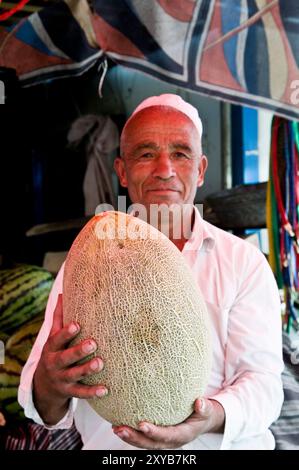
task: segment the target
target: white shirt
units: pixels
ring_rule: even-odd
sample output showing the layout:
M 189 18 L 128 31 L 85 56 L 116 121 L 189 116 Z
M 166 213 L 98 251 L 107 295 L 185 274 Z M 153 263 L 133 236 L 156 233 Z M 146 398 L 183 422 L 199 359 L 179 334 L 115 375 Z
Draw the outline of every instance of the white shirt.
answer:
M 205 299 L 211 322 L 213 353 L 213 365 L 209 383 L 204 396 L 216 400 L 222 404 L 226 417 L 224 434 L 208 433 L 200 436 L 189 444 L 185 445 L 182 449 L 273 449 L 275 444 L 273 435 L 268 428 L 278 418 L 283 400 L 281 373 L 283 369 L 281 334 L 280 299 L 274 276 L 263 254 L 251 244 L 213 226 L 203 220 L 196 208 L 194 227 L 191 237 L 184 246 L 182 253 L 192 270 Z M 111 424 L 99 417 L 86 400 L 73 398 L 67 415 L 56 425 L 47 428 L 62 429 L 69 428 L 74 420 L 83 442 L 83 449 L 121 450 L 134 448 L 121 440 L 113 433 Z M 44 322 L 22 373 L 18 398 L 25 411 L 25 415 L 40 424 L 44 424 L 34 406 L 32 398 L 32 381 L 42 350 L 50 331 L 58 294 L 62 292 L 64 265 L 57 276 L 48 301 Z

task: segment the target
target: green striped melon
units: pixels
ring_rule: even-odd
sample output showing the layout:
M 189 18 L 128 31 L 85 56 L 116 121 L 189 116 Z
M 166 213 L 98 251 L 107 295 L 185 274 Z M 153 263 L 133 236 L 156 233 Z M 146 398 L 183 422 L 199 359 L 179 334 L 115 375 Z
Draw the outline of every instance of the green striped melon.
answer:
M 15 419 L 21 419 L 24 417 L 22 409 L 18 403 L 17 398 L 18 389 L 20 381 L 20 377 L 22 369 L 28 358 L 37 335 L 42 325 L 44 316 L 40 315 L 21 327 L 11 336 L 7 339 L 5 346 L 5 363 L 0 366 L 0 409 L 7 420 L 11 417 Z
M 101 417 L 115 425 L 125 424 L 136 428 L 139 422 L 145 420 L 160 425 L 172 425 L 182 422 L 192 413 L 195 399 L 202 396 L 207 385 L 210 369 L 211 349 L 207 311 L 202 295 L 190 269 L 182 254 L 170 240 L 153 227 L 135 217 L 118 212 L 107 212 L 92 218 L 79 234 L 68 253 L 64 274 L 63 301 L 64 323 L 76 320 L 82 328 L 75 342 L 91 337 L 95 339 L 98 345 L 97 355 L 103 358 L 104 370 L 83 379 L 86 384 L 105 384 L 110 392 L 105 397 L 89 399 L 89 403 Z
M 6 349 L 11 357 L 16 358 L 21 364 L 25 364 L 29 355 L 38 333 L 43 323 L 44 316 L 43 314 L 37 316 L 31 321 L 25 324 L 19 329 L 11 336 L 9 338 L 6 343 Z
M 0 270 L 0 329 L 1 333 L 11 333 L 23 324 L 40 314 L 44 312 L 49 294 L 53 283 L 53 275 L 46 270 L 40 267 L 28 265 L 19 265 L 14 268 Z
M 12 358 L 6 350 L 5 357 L 5 363 L 0 366 L 0 410 L 8 422 L 8 418 L 13 416 L 14 419 L 22 419 L 24 416 L 23 411 L 17 400 L 18 390 L 19 385 L 20 381 L 20 377 L 23 365 L 19 362 L 17 358 Z

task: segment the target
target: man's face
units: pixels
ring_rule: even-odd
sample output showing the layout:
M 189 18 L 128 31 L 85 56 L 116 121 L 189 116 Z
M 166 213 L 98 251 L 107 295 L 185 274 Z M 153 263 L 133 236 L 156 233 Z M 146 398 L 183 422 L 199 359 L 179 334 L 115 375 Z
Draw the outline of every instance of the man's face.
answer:
M 122 186 L 128 188 L 129 195 L 132 202 L 142 204 L 148 208 L 153 204 L 193 204 L 197 188 L 203 184 L 207 163 L 206 157 L 201 154 L 201 144 L 199 136 L 194 125 L 190 119 L 182 113 L 168 107 L 151 107 L 140 111 L 127 125 L 122 136 L 121 146 L 122 158 L 117 158 L 115 162 L 115 168 Z

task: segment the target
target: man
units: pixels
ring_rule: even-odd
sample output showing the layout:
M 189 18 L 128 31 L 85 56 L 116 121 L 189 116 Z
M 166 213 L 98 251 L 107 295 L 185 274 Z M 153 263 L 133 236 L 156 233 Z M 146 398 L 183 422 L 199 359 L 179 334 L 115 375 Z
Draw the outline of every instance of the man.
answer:
M 100 356 L 81 366 L 77 362 L 96 350 L 96 345 L 92 338 L 74 347 L 69 346 L 69 341 L 77 335 L 81 325 L 73 324 L 63 327 L 61 302 L 63 266 L 57 277 L 49 299 L 44 323 L 23 372 L 19 392 L 19 400 L 27 416 L 51 428 L 66 428 L 71 426 L 74 417 L 77 428 L 81 434 L 85 449 L 130 449 L 134 448 L 155 449 L 165 448 L 206 449 L 274 449 L 274 439 L 268 428 L 279 415 L 283 397 L 280 375 L 283 368 L 281 339 L 280 302 L 275 280 L 263 255 L 250 244 L 203 221 L 193 203 L 197 187 L 203 184 L 208 159 L 202 154 L 201 142 L 202 128 L 197 110 L 176 95 L 163 95 L 147 99 L 137 108 L 126 124 L 121 137 L 121 157 L 116 159 L 115 168 L 122 186 L 127 187 L 132 202 L 142 204 L 149 211 L 152 204 L 180 205 L 184 217 L 171 219 L 169 237 L 182 253 L 190 266 L 204 296 L 211 321 L 213 352 L 213 366 L 209 384 L 204 396 L 195 401 L 193 414 L 184 422 L 175 426 L 159 427 L 149 423 L 140 423 L 139 431 L 123 426 L 113 427 L 97 415 L 84 399 L 109 393 L 105 385 L 87 386 L 79 383 L 80 378 L 100 370 L 104 365 Z M 179 240 L 173 235 L 187 222 L 192 222 L 191 237 L 184 236 L 181 229 Z

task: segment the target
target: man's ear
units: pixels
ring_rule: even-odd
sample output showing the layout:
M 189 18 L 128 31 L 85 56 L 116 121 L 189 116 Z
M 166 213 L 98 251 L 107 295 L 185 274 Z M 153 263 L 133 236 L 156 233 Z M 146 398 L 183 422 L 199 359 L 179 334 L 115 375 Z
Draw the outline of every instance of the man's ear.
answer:
M 114 168 L 116 172 L 119 179 L 120 183 L 122 187 L 128 187 L 127 179 L 126 174 L 125 164 L 123 158 L 119 157 L 115 157 L 117 158 L 114 161 Z
M 205 173 L 207 169 L 208 165 L 208 161 L 206 156 L 204 155 L 203 154 L 200 158 L 198 169 L 198 176 L 197 187 L 201 187 L 204 183 L 204 179 Z

